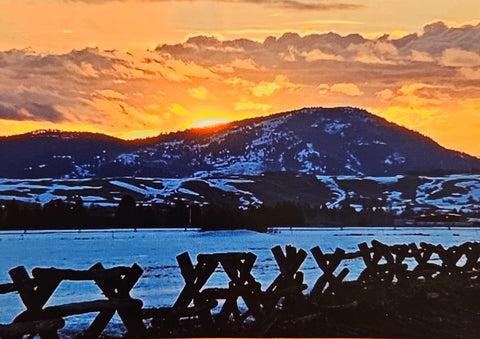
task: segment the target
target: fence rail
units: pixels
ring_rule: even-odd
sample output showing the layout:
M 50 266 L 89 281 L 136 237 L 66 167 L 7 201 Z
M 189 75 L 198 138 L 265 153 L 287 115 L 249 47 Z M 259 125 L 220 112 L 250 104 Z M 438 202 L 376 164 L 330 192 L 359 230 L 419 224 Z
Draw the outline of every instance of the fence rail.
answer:
M 427 299 L 440 298 L 445 291 L 480 291 L 480 243 L 470 242 L 447 248 L 426 243 L 414 244 L 386 245 L 374 240 L 370 246 L 366 243 L 358 244 L 358 251 L 348 253 L 342 249 L 337 249 L 331 253 L 325 253 L 317 246 L 309 250 L 319 269 L 319 277 L 308 294 L 303 293 L 307 288 L 301 267 L 308 255 L 307 251 L 287 245 L 284 250 L 278 245 L 271 250 L 279 271 L 277 277 L 264 290 L 251 271 L 257 258 L 255 254 L 234 252 L 228 253 L 198 254 L 195 265 L 187 252 L 177 255 L 178 266 L 184 281 L 184 285 L 172 307 L 142 308 L 143 302 L 130 296 L 130 292 L 144 272 L 139 266 L 104 268 L 99 262 L 87 270 L 78 270 L 47 268 L 33 268 L 31 277 L 23 265 L 8 271 L 13 282 L 0 285 L 0 294 L 18 293 L 26 309 L 15 317 L 12 323 L 0 325 L 0 338 L 21 338 L 25 335 L 38 335 L 43 339 L 58 338 L 58 330 L 64 327 L 64 318 L 85 313 L 97 313 L 90 326 L 81 333 L 82 338 L 98 338 L 109 323 L 115 313 L 119 315 L 130 337 L 176 336 L 179 328 L 184 328 L 186 319 L 197 335 L 209 335 L 223 333 L 228 329 L 236 328 L 249 329 L 257 336 L 265 335 L 273 327 L 280 323 L 298 325 L 316 319 L 327 312 L 354 309 L 365 304 L 383 305 L 398 295 L 407 295 L 421 291 Z M 46 307 L 45 305 L 61 282 L 66 280 L 75 281 L 93 281 L 105 298 Z M 350 272 L 345 263 L 361 259 L 366 266 L 355 280 L 345 280 Z M 205 287 L 212 274 L 226 274 L 229 280 L 227 286 Z

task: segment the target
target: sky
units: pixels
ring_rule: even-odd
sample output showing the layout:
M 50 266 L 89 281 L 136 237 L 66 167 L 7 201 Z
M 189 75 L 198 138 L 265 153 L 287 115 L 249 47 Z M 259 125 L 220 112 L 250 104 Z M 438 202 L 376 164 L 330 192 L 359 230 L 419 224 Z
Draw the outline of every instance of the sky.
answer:
M 445 147 L 480 156 L 478 138 L 480 134 L 480 3 L 476 0 L 209 0 L 0 0 L 0 135 L 12 135 L 39 129 L 54 129 L 99 132 L 127 139 L 152 136 L 167 132 L 314 106 L 348 106 L 359 107 L 432 138 Z

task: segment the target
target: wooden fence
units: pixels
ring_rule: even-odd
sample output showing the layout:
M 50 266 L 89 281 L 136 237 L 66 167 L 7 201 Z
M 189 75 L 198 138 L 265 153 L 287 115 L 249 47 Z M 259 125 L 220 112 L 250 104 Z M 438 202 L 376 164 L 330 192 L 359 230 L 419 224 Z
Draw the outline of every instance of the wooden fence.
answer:
M 271 248 L 280 273 L 269 286 L 264 289 L 251 273 L 257 257 L 252 253 L 231 253 L 199 254 L 195 265 L 187 252 L 176 257 L 185 285 L 172 307 L 142 308 L 142 301 L 131 297 L 130 292 L 144 271 L 139 266 L 106 268 L 99 263 L 86 270 L 70 270 L 51 268 L 34 268 L 31 277 L 23 266 L 17 267 L 9 271 L 12 283 L 0 285 L 0 294 L 18 293 L 26 309 L 14 318 L 11 324 L 0 325 L 0 338 L 22 338 L 25 334 L 32 338 L 37 334 L 43 339 L 58 338 L 58 330 L 64 326 L 66 317 L 87 313 L 98 313 L 86 330 L 79 329 L 79 337 L 96 338 L 100 336 L 116 312 L 127 329 L 126 336 L 135 338 L 180 335 L 179 329 L 190 328 L 196 335 L 210 336 L 223 333 L 228 329 L 247 329 L 257 337 L 265 334 L 280 322 L 300 323 L 313 317 L 319 312 L 332 312 L 357 307 L 365 302 L 383 304 L 395 293 L 408 294 L 421 289 L 427 298 L 440 298 L 443 291 L 450 289 L 469 289 L 480 286 L 480 243 L 470 242 L 448 248 L 427 243 L 389 246 L 373 240 L 370 246 L 365 243 L 359 244 L 358 251 L 349 253 L 337 248 L 333 253 L 325 253 L 317 246 L 310 250 L 319 270 L 319 276 L 309 293 L 305 294 L 304 274 L 300 269 L 308 255 L 306 251 L 291 246 Z M 75 281 L 93 281 L 105 299 L 44 307 L 61 282 L 66 280 Z M 224 272 L 229 280 L 228 285 L 214 288 L 206 287 L 206 283 L 215 272 Z M 350 271 L 347 267 L 350 261 L 362 262 L 364 267 L 360 274 L 352 280 L 346 279 Z

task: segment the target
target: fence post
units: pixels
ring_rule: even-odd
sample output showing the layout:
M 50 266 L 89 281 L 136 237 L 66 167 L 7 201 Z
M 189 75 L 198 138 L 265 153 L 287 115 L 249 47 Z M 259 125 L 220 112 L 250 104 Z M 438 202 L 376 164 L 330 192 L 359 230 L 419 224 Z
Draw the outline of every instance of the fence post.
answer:
M 30 321 L 35 320 L 42 320 L 42 308 L 48 300 L 57 287 L 60 281 L 54 277 L 52 279 L 44 278 L 39 281 L 30 278 L 24 266 L 19 266 L 9 271 L 9 274 L 12 280 L 17 287 L 20 296 L 27 310 L 15 318 L 14 322 L 17 322 L 26 320 Z M 57 339 L 58 335 L 56 330 L 42 330 L 39 334 L 42 339 Z M 35 335 L 37 333 L 31 333 L 31 335 Z

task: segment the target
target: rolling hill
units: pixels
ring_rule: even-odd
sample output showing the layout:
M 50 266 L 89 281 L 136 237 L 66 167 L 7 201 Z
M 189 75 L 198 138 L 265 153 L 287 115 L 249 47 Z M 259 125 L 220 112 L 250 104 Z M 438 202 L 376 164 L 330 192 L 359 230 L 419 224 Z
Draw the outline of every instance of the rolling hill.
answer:
M 288 172 L 321 175 L 360 175 L 389 176 L 411 172 L 425 173 L 439 170 L 461 172 L 480 169 L 480 160 L 469 155 L 445 149 L 430 139 L 415 132 L 389 122 L 364 110 L 346 107 L 334 108 L 309 108 L 230 123 L 216 128 L 189 130 L 142 140 L 126 141 L 100 134 L 51 131 L 41 131 L 20 135 L 0 138 L 0 178 L 70 178 L 132 176 L 139 177 L 203 177 L 211 175 L 257 175 L 268 172 Z

